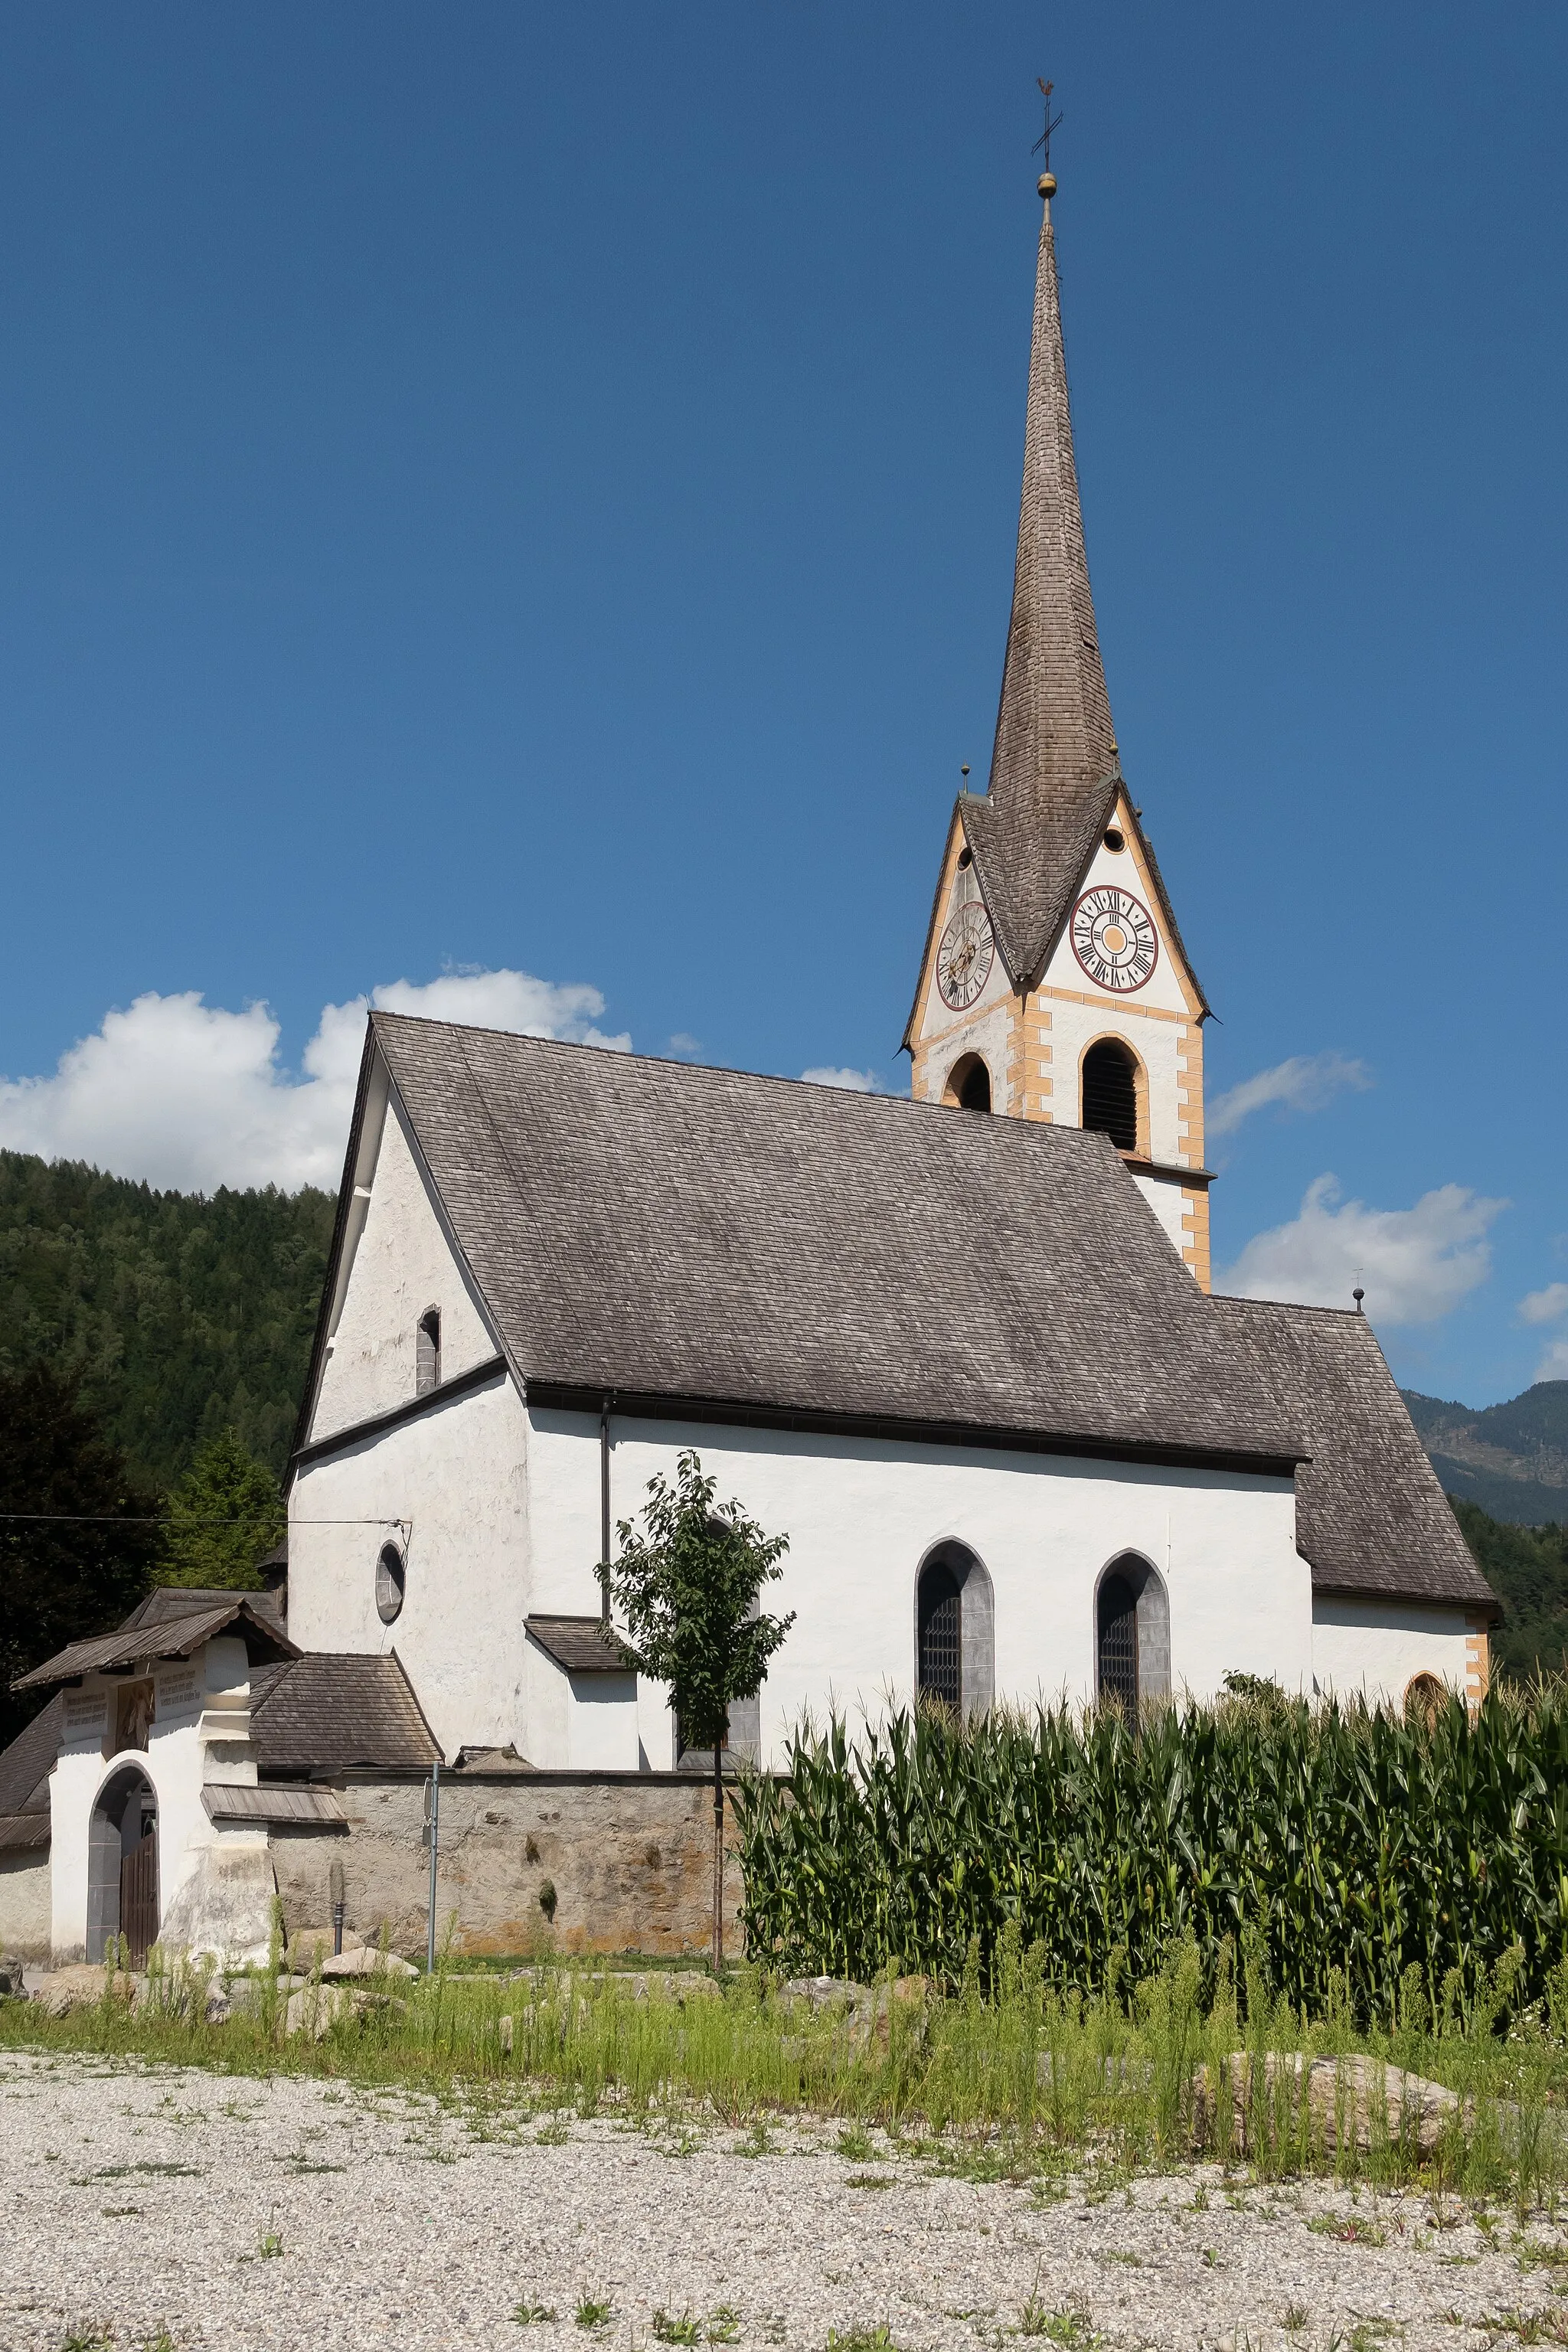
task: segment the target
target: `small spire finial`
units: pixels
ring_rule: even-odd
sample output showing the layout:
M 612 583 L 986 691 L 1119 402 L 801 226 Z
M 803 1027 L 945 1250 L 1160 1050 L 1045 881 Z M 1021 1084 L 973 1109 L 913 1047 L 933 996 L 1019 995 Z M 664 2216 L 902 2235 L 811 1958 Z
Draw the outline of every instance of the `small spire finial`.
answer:
M 1037 85 L 1042 97 L 1044 110 L 1044 129 L 1032 152 L 1040 153 L 1042 158 L 1041 174 L 1037 184 L 1038 193 L 1047 200 L 1056 193 L 1057 183 L 1050 168 L 1050 142 L 1053 132 L 1059 127 L 1062 118 L 1059 111 L 1052 118 L 1051 104 L 1054 83 L 1037 76 Z
M 1363 1287 L 1357 1286 L 1352 1289 L 1352 1297 L 1355 1303 L 1355 1311 L 1359 1314 L 1363 1312 L 1363 1303 L 1365 1295 Z

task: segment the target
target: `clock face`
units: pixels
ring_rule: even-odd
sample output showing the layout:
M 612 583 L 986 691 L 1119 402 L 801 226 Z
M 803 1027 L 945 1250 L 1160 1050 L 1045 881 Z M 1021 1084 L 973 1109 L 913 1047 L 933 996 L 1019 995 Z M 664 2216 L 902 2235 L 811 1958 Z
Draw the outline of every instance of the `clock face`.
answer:
M 938 986 L 943 1001 L 953 1010 L 965 1010 L 978 1000 L 991 973 L 994 950 L 992 929 L 983 906 L 973 900 L 959 908 L 948 923 L 939 947 L 937 969 Z
M 1118 994 L 1141 989 L 1152 974 L 1158 957 L 1158 935 L 1152 917 L 1136 897 L 1116 886 L 1101 885 L 1086 891 L 1076 905 L 1071 920 L 1071 940 L 1074 954 L 1086 974 L 1102 987 Z

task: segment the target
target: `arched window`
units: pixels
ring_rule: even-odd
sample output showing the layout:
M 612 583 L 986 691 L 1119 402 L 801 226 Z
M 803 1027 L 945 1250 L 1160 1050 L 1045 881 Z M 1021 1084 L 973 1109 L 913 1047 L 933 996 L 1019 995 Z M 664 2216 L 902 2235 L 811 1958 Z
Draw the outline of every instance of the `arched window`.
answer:
M 1118 1700 L 1130 1715 L 1135 1715 L 1142 1701 L 1167 1697 L 1170 1688 L 1170 1639 L 1168 1604 L 1163 1583 L 1147 1561 L 1130 1552 L 1114 1560 L 1101 1576 L 1096 1597 L 1096 1692 L 1101 1701 Z
M 1083 1129 L 1106 1133 L 1120 1150 L 1135 1151 L 1138 1148 L 1137 1063 L 1131 1050 L 1118 1040 L 1103 1038 L 1091 1046 L 1083 1057 L 1081 1122 Z
M 984 1058 L 976 1053 L 962 1055 L 949 1073 L 942 1098 L 948 1106 L 987 1113 L 992 1110 L 992 1092 L 989 1068 Z
M 951 1565 L 942 1558 L 928 1563 L 920 1579 L 918 1604 L 918 1684 L 921 1696 L 940 1700 L 956 1714 L 962 1706 L 962 1591 Z
M 405 1560 L 397 1544 L 390 1541 L 383 1545 L 378 1558 L 375 1578 L 375 1600 L 378 1615 L 384 1623 L 392 1624 L 399 1615 L 404 1602 L 405 1585 Z
M 441 1339 L 439 1309 L 431 1307 L 420 1318 L 416 1336 L 416 1395 L 426 1395 L 439 1386 L 441 1376 Z
M 1422 1672 L 1414 1676 L 1405 1688 L 1404 1698 L 1405 1712 L 1413 1715 L 1431 1728 L 1445 1707 L 1448 1696 L 1447 1687 L 1437 1676 L 1428 1672 Z
M 951 1541 L 938 1545 L 923 1560 L 915 1582 L 916 1690 L 968 1718 L 989 1709 L 994 1696 L 994 1604 L 990 1576 L 978 1557 L 963 1543 Z

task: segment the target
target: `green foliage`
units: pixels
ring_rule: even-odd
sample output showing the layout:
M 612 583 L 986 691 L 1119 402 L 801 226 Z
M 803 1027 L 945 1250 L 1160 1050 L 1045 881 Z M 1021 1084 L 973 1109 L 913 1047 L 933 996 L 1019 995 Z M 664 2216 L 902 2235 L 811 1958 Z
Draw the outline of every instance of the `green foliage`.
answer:
M 649 1482 L 640 1536 L 629 1520 L 619 1523 L 620 1555 L 596 1570 L 627 1629 L 622 1647 L 639 1673 L 668 1685 L 687 1746 L 718 1748 L 726 1736 L 731 1705 L 759 1691 L 770 1660 L 795 1620 L 756 1613 L 763 1585 L 782 1573 L 776 1563 L 788 1547 L 788 1537 L 769 1537 L 733 1503 L 715 1508 L 716 1480 L 703 1475 L 698 1454 L 688 1450 L 679 1457 L 675 1484 L 658 1475 Z
M 11 1681 L 73 1641 L 113 1628 L 147 1591 L 159 1541 L 157 1497 L 138 1486 L 121 1449 L 109 1437 L 71 1380 L 41 1363 L 0 1377 L 0 1748 L 5 1748 L 50 1696 L 46 1692 L 12 1693 Z
M 1117 1995 L 1124 1981 L 1154 1976 L 1178 1939 L 1192 1938 L 1210 1984 L 1237 1958 L 1246 1999 L 1284 1999 L 1296 2012 L 1386 2022 L 1476 2013 L 1488 1999 L 1507 2013 L 1552 1993 L 1568 1945 L 1568 1685 L 1555 1684 L 1529 1697 L 1494 1693 L 1474 1719 L 1456 1698 L 1431 1721 L 1283 1698 L 1156 1711 L 1130 1725 L 1116 1709 L 1085 1717 L 1063 1706 L 961 1727 L 934 1713 L 898 1714 L 852 1744 L 841 1721 L 795 1736 L 782 1779 L 749 1780 L 738 1793 L 748 1951 L 785 1972 L 868 1979 L 888 1967 L 928 1973 L 949 1984 L 994 1980 L 1011 1947 L 1033 1947 L 1049 1982 Z
M 0 1373 L 42 1358 L 80 1377 L 81 1394 L 130 1458 L 142 1483 L 163 1485 L 184 1472 L 203 1442 L 233 1426 L 248 1450 L 281 1475 L 301 1392 L 332 1226 L 334 1204 L 324 1192 L 219 1191 L 210 1198 L 162 1192 L 80 1165 L 0 1151 L 0 1292 L 6 1308 L 0 1338 Z
M 263 1581 L 258 1564 L 280 1540 L 286 1519 L 277 1478 L 249 1454 L 232 1427 L 220 1431 L 203 1446 L 194 1465 L 168 1497 L 163 1556 L 154 1580 L 164 1585 L 247 1591 L 259 1589 Z
M 1561 1673 L 1568 1664 L 1568 1525 L 1549 1524 L 1532 1528 L 1500 1523 L 1474 1504 L 1450 1496 L 1450 1504 L 1474 1558 L 1504 1604 L 1505 1617 L 1491 1637 L 1492 1669 L 1525 1681 L 1541 1673 Z

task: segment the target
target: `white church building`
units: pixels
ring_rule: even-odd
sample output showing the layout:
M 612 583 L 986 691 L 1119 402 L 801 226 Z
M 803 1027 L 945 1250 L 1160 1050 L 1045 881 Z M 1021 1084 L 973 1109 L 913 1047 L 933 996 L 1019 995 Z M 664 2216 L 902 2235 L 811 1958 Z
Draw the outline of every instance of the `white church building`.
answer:
M 89 1661 L 81 1644 L 28 1679 L 60 1686 L 54 1728 L 0 1776 L 0 1822 L 31 1822 L 33 1874 L 52 1841 L 51 1948 L 90 1951 L 112 1927 L 113 1871 L 153 1839 L 158 1916 L 192 1939 L 252 1941 L 279 1829 L 311 1819 L 323 1768 L 502 1759 L 510 1775 L 656 1778 L 681 1772 L 668 1695 L 627 1673 L 600 1634 L 595 1563 L 686 1448 L 789 1550 L 768 1603 L 796 1622 L 731 1746 L 767 1768 L 805 1714 L 878 1712 L 927 1692 L 959 1708 L 1215 1696 L 1229 1671 L 1396 1704 L 1424 1677 L 1479 1699 L 1495 1613 L 1364 1316 L 1211 1296 L 1202 1043 L 1208 1010 L 1119 760 L 1096 634 L 1074 465 L 1047 177 L 1040 239 L 1015 591 L 989 789 L 959 796 L 942 851 L 909 1025 L 912 1098 L 884 1097 L 381 1013 L 371 1016 L 317 1338 L 289 1474 L 287 1610 L 195 1595 L 224 1620 L 196 1640 L 175 1596 Z

